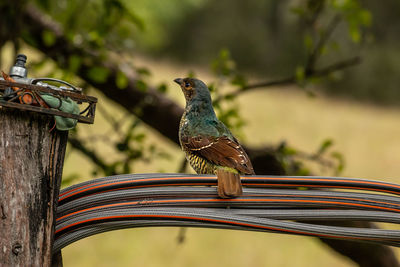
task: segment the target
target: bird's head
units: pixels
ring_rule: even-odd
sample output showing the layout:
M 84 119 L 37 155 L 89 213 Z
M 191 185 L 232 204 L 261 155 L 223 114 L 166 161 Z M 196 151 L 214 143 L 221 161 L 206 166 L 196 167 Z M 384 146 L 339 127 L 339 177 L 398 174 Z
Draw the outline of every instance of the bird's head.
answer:
M 209 90 L 205 83 L 200 80 L 193 78 L 177 78 L 173 80 L 175 82 L 180 85 L 180 86 L 185 97 L 187 103 L 191 103 L 195 101 L 207 102 L 211 103 L 211 99 Z

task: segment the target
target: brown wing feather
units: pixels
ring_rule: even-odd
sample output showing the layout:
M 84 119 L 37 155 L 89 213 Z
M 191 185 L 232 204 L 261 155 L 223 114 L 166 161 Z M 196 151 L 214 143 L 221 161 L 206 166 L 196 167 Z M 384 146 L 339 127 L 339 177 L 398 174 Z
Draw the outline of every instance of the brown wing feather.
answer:
M 182 145 L 185 149 L 197 154 L 203 157 L 209 161 L 213 163 L 221 166 L 233 168 L 237 170 L 242 173 L 249 174 L 255 174 L 252 165 L 248 156 L 239 143 L 235 140 L 231 140 L 225 136 L 217 138 L 211 137 L 199 136 L 194 137 L 189 137 L 182 140 Z

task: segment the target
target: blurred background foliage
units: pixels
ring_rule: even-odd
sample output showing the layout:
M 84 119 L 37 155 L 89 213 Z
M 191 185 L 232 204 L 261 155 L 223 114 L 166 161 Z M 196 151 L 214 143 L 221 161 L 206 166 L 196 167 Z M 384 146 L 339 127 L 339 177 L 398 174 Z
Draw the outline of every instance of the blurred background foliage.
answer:
M 281 1 L 277 0 L 269 1 L 252 0 L 248 1 L 182 1 L 191 7 L 183 5 L 171 12 L 161 14 L 163 3 L 156 1 L 143 1 L 154 7 L 150 9 L 149 19 L 157 25 L 149 25 L 148 31 L 154 37 L 149 42 L 147 32 L 139 32 L 136 39 L 138 48 L 152 55 L 170 54 L 175 59 L 196 64 L 207 64 L 221 47 L 228 49 L 242 72 L 272 77 L 279 77 L 293 72 L 297 66 L 303 65 L 314 42 L 326 29 L 326 25 L 331 17 L 337 14 L 341 15 L 341 20 L 334 32 L 333 40 L 322 47 L 321 65 L 335 58 L 350 54 L 363 56 L 363 63 L 360 67 L 346 70 L 324 81 L 324 88 L 329 94 L 384 104 L 399 104 L 400 97 L 398 70 L 400 61 L 398 32 L 400 21 L 397 15 L 400 8 L 400 3 L 395 0 L 389 0 L 382 5 L 373 0 L 355 1 Z M 171 18 L 174 23 L 170 23 Z
M 400 1 L 386 0 L 384 4 L 371 0 L 252 0 L 242 1 L 220 0 L 85 0 L 0 0 L 0 65 L 3 70 L 8 69 L 18 52 L 28 54 L 29 77 L 47 76 L 63 79 L 82 87 L 85 93 L 100 98 L 95 125 L 80 125 L 69 134 L 69 143 L 63 180 L 64 186 L 89 178 L 123 173 L 142 172 L 179 172 L 191 171 L 177 145 L 177 122 L 182 111 L 183 97 L 171 80 L 179 76 L 191 76 L 203 79 L 209 84 L 217 114 L 245 144 L 256 166 L 269 166 L 260 173 L 301 175 L 318 174 L 340 175 L 344 172 L 354 176 L 375 177 L 383 175 L 393 177 L 398 173 L 399 127 L 394 126 L 399 114 L 400 93 L 398 89 L 400 62 L 399 37 L 400 21 Z M 194 250 L 185 252 L 190 256 L 178 264 L 184 266 L 214 265 L 196 258 Z M 350 261 L 330 259 L 329 263 L 325 262 L 326 255 L 314 260 L 326 266 L 351 265 Z M 72 247 L 66 253 L 74 264 L 74 254 L 84 265 L 80 249 Z M 262 252 L 254 248 L 255 266 L 265 263 L 265 259 L 256 258 Z M 296 266 L 309 266 L 310 258 L 319 253 L 312 253 Z M 240 244 L 242 236 L 235 242 L 233 232 L 220 237 Z M 210 241 L 216 233 L 202 231 L 199 235 Z M 80 241 L 96 247 L 98 237 Z M 243 265 L 250 259 L 244 258 L 231 266 Z M 258 236 L 256 242 L 262 247 L 265 238 Z M 92 258 L 88 259 L 94 265 L 103 263 Z M 190 258 L 197 259 L 197 265 L 190 264 Z M 171 258 L 167 266 L 173 266 L 176 261 Z M 312 243 L 311 251 L 317 250 Z
M 334 32 L 332 41 L 322 47 L 321 65 L 335 58 L 350 54 L 363 56 L 363 64 L 359 67 L 346 70 L 325 80 L 323 89 L 333 95 L 353 98 L 383 104 L 398 104 L 400 97 L 398 88 L 399 78 L 396 71 L 399 66 L 400 59 L 398 30 L 400 23 L 400 19 L 397 15 L 400 8 L 400 3 L 395 0 L 388 0 L 382 5 L 373 0 L 355 1 L 344 0 L 326 1 L 281 1 L 277 0 L 267 1 L 252 0 L 244 1 L 171 0 L 167 2 L 154 0 L 119 1 L 115 0 L 99 1 L 55 1 L 41 0 L 36 2 L 50 12 L 52 16 L 66 26 L 71 38 L 99 47 L 113 48 L 115 50 L 143 52 L 152 57 L 165 56 L 184 63 L 197 64 L 207 64 L 215 58 L 221 48 L 227 48 L 242 72 L 269 77 L 279 77 L 293 72 L 297 67 L 305 64 L 308 50 L 324 31 L 332 16 L 339 14 L 341 20 Z
M 229 50 L 240 72 L 267 77 L 280 77 L 293 73 L 298 66 L 304 65 L 313 44 L 324 31 L 332 16 L 339 15 L 340 21 L 333 33 L 332 40 L 323 45 L 319 65 L 350 54 L 362 56 L 363 63 L 357 68 L 347 69 L 324 80 L 325 86 L 321 88 L 333 95 L 346 97 L 383 104 L 398 104 L 400 97 L 398 88 L 399 78 L 396 71 L 400 65 L 399 38 L 398 32 L 400 19 L 397 15 L 400 8 L 400 3 L 395 0 L 388 0 L 382 5 L 372 0 L 354 1 L 348 0 L 310 1 L 280 0 L 262 1 L 256 0 L 242 1 L 172 0 L 167 2 L 156 0 L 143 0 L 127 1 L 119 0 L 66 1 L 35 0 L 35 3 L 44 9 L 63 25 L 69 38 L 76 43 L 116 51 L 145 53 L 152 57 L 167 57 L 184 63 L 197 64 L 207 64 L 214 59 L 222 48 Z M 47 42 L 51 42 L 51 35 L 44 33 Z M 8 19 L 9 27 L 14 29 L 15 25 Z M 26 1 L 17 0 L 22 4 Z

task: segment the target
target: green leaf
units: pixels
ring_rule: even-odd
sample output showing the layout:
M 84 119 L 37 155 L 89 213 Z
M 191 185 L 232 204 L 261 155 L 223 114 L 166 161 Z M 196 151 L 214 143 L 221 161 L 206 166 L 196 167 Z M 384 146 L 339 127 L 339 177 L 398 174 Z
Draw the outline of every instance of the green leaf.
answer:
M 82 58 L 80 56 L 73 54 L 68 59 L 68 70 L 73 73 L 77 73 L 80 67 L 82 62 Z
M 114 146 L 118 149 L 116 150 L 123 152 L 128 150 L 128 148 L 129 148 L 127 143 L 118 143 Z
M 345 161 L 343 155 L 339 152 L 335 151 L 331 153 L 331 156 L 336 159 L 337 159 L 338 163 L 336 173 L 337 171 L 337 174 L 341 173 L 343 170 L 345 165 Z
M 361 33 L 359 28 L 355 26 L 351 26 L 349 27 L 349 31 L 352 41 L 355 43 L 359 43 L 361 39 Z
M 359 19 L 360 23 L 364 26 L 370 26 L 372 23 L 372 17 L 371 13 L 367 10 L 364 9 L 359 12 Z
M 196 76 L 195 72 L 192 70 L 190 70 L 187 75 L 188 78 L 195 78 Z
M 310 34 L 305 34 L 303 42 L 304 42 L 304 45 L 308 51 L 311 51 L 313 48 L 313 40 Z
M 117 87 L 120 89 L 125 89 L 128 85 L 129 81 L 127 77 L 124 72 L 118 71 L 117 73 L 116 80 L 115 82 Z
M 285 155 L 295 155 L 297 154 L 297 150 L 293 148 L 286 147 L 283 152 L 284 152 Z
M 145 24 L 142 18 L 135 13 L 131 8 L 126 7 L 124 1 L 116 0 L 107 0 L 110 1 L 113 6 L 118 9 L 124 15 L 133 23 L 138 27 L 138 29 L 143 31 L 145 28 Z
M 323 78 L 319 77 L 311 77 L 307 79 L 307 81 L 313 84 L 317 84 L 323 81 Z M 315 93 L 311 93 L 314 94 L 315 97 Z
M 211 83 L 206 86 L 208 87 L 210 92 L 212 93 L 217 91 L 217 88 L 214 83 Z
M 123 173 L 131 173 L 131 169 L 130 166 L 129 161 L 128 161 L 124 163 L 123 166 Z
M 152 75 L 151 74 L 151 73 L 148 68 L 142 67 L 138 67 L 140 68 L 136 68 L 136 72 L 141 75 L 148 76 Z
M 305 79 L 305 70 L 303 66 L 298 66 L 295 71 L 296 82 L 300 85 L 304 85 Z
M 136 82 L 136 86 L 138 89 L 139 90 L 144 92 L 147 91 L 148 87 L 148 85 L 142 80 L 137 80 Z
M 232 94 L 228 94 L 230 93 L 226 94 L 224 97 L 224 100 L 229 101 L 231 101 L 235 99 L 236 97 L 236 95 Z
M 228 49 L 221 49 L 218 56 L 212 63 L 211 66 L 212 71 L 217 75 L 225 76 L 226 77 L 232 75 L 236 68 L 235 62 L 231 59 L 230 53 Z
M 90 79 L 97 83 L 105 83 L 110 73 L 110 72 L 107 68 L 103 67 L 99 67 L 95 66 L 96 67 L 92 67 L 89 69 L 87 74 Z
M 358 0 L 332 0 L 332 6 L 344 15 L 343 16 L 347 22 L 349 35 L 351 39 L 354 43 L 359 43 L 362 38 L 362 33 L 363 27 L 369 27 L 372 23 L 372 16 L 370 12 L 366 9 L 364 9 Z
M 162 93 L 166 93 L 168 88 L 166 84 L 165 83 L 161 83 L 163 84 L 160 84 L 157 88 L 158 91 Z
M 102 39 L 102 37 L 100 33 L 97 31 L 93 30 L 89 32 L 88 35 L 88 39 L 91 41 L 97 42 Z
M 144 133 L 140 133 L 136 135 L 135 134 L 134 139 L 138 142 L 143 142 L 146 136 Z
M 229 60 L 230 58 L 230 53 L 228 49 L 221 49 L 220 52 L 219 56 L 221 60 Z
M 231 81 L 232 84 L 235 85 L 236 85 L 242 88 L 246 86 L 247 85 L 247 81 L 245 77 L 243 75 L 237 74 L 236 74 Z
M 47 0 L 39 0 L 37 1 L 40 6 L 47 11 L 48 10 L 50 9 L 50 3 L 53 1 Z
M 324 140 L 319 149 L 317 153 L 318 154 L 322 154 L 329 148 L 333 145 L 333 140 L 331 139 L 328 139 Z
M 304 8 L 300 6 L 296 6 L 298 7 L 292 7 L 290 8 L 290 12 L 291 12 L 296 15 L 303 16 L 304 16 L 305 12 L 306 12 Z
M 42 39 L 45 45 L 46 46 L 48 47 L 54 45 L 56 41 L 56 38 L 53 32 L 47 30 L 43 30 L 45 31 L 42 31 Z
M 216 111 L 221 109 L 221 101 L 214 100 L 213 102 L 213 106 Z
M 311 173 L 309 169 L 305 167 L 301 167 L 303 168 L 299 168 L 296 173 L 296 175 L 301 176 L 307 176 L 311 174 L 309 173 Z

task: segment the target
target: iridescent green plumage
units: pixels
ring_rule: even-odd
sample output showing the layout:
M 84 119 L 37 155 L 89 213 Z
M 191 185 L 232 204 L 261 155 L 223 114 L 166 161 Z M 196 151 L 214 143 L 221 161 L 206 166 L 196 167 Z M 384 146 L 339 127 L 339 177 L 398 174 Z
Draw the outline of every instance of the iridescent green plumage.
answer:
M 189 150 L 185 150 L 185 148 L 182 144 L 182 139 L 185 139 L 187 136 L 192 134 L 193 133 L 189 133 L 190 129 L 186 129 L 190 123 L 191 122 L 186 119 L 186 110 L 182 117 L 180 122 L 179 133 L 179 138 L 181 145 L 181 146 L 185 153 L 187 159 L 192 168 L 199 174 L 213 174 L 215 173 L 215 169 L 217 166 L 203 157 L 200 156 L 194 153 Z
M 241 194 L 240 174 L 254 174 L 253 168 L 247 155 L 236 139 L 229 130 L 222 122 L 218 120 L 213 109 L 210 94 L 208 88 L 201 80 L 189 78 L 175 80 L 181 87 L 186 99 L 186 107 L 180 123 L 179 132 L 179 139 L 182 147 L 190 164 L 197 173 L 204 174 L 217 174 L 218 178 L 218 192 L 221 197 L 234 197 Z

